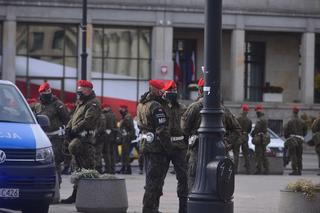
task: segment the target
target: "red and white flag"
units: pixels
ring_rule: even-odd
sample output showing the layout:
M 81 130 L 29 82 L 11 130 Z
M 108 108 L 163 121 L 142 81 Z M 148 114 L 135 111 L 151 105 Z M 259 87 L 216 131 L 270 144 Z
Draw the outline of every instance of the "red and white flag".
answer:
M 182 71 L 180 66 L 180 62 L 179 53 L 177 50 L 176 54 L 174 68 L 175 66 L 174 70 L 175 68 L 175 81 L 178 82 L 182 80 Z

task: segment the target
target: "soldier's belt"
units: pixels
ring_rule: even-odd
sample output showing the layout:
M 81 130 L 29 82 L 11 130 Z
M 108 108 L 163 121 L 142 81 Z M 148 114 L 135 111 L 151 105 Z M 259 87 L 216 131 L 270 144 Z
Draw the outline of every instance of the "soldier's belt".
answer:
M 290 137 L 294 137 L 298 138 L 302 140 L 304 140 L 304 137 L 299 135 L 291 134 Z
M 83 131 L 78 134 L 79 136 L 84 137 L 92 135 L 94 135 L 94 130 L 91 130 L 87 131 Z
M 266 134 L 263 132 L 258 132 L 260 133 L 256 134 L 260 136 Z
M 177 137 L 173 137 L 169 138 L 171 139 L 171 143 L 172 142 L 180 141 L 184 139 L 184 136 L 179 136 Z
M 47 137 L 48 136 L 52 136 L 56 135 L 61 136 L 65 135 L 65 128 L 63 127 L 59 127 L 59 129 L 55 131 L 51 132 L 46 132 Z
M 107 135 L 110 135 L 112 131 L 111 129 L 106 129 L 105 132 Z
M 141 134 L 141 139 L 145 139 L 148 143 L 152 143 L 154 141 L 155 137 L 154 133 L 150 132 L 145 133 Z

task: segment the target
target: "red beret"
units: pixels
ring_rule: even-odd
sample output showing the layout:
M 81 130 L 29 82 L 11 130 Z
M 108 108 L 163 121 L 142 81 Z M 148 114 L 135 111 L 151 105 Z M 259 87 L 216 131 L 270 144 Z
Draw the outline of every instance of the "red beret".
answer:
M 247 104 L 243 104 L 242 107 L 242 111 L 247 112 L 249 112 L 249 106 Z
M 101 108 L 106 108 L 111 107 L 111 105 L 107 103 L 103 103 L 101 106 L 103 107 Z
M 204 78 L 200 78 L 198 81 L 198 87 L 204 87 Z
M 32 104 L 37 102 L 37 99 L 33 98 L 28 98 L 27 100 L 28 104 Z
M 87 87 L 92 89 L 93 88 L 93 84 L 89 81 L 85 80 L 79 80 L 77 83 L 78 86 L 81 87 Z
M 263 110 L 263 105 L 259 104 L 255 106 L 255 111 L 258 112 L 262 112 Z
M 171 89 L 173 89 L 177 88 L 177 86 L 175 82 L 176 81 L 170 80 L 166 82 L 162 90 L 167 91 Z
M 50 87 L 49 83 L 46 82 L 41 85 L 39 87 L 38 91 L 39 93 L 44 92 L 49 89 L 50 89 Z
M 294 113 L 298 113 L 300 109 L 299 108 L 299 107 L 295 105 L 296 106 L 293 106 L 292 110 Z
M 159 90 L 162 90 L 164 86 L 163 80 L 150 80 L 149 83 L 149 85 Z

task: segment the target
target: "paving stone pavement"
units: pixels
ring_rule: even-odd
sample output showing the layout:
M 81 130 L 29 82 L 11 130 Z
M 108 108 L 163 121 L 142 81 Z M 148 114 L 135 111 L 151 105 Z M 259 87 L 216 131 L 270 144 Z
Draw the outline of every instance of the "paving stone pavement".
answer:
M 320 183 L 320 176 L 317 176 L 317 157 L 313 154 L 304 155 L 304 167 L 305 169 L 302 176 L 287 176 L 290 171 L 288 167 L 286 169 L 284 175 L 236 175 L 235 182 L 234 205 L 234 213 L 278 213 L 278 205 L 280 194 L 280 190 L 284 188 L 289 182 L 303 178 L 312 180 L 312 181 Z M 145 180 L 144 175 L 139 175 L 136 164 L 133 168 L 134 175 L 120 175 L 126 179 L 127 190 L 129 205 L 128 213 L 140 213 L 142 206 L 142 199 L 144 191 L 143 187 Z M 176 179 L 174 175 L 168 173 L 160 203 L 160 210 L 164 213 L 178 213 L 178 200 L 176 196 Z M 77 212 L 74 205 L 56 204 L 50 206 L 49 213 L 72 213 Z M 61 192 L 61 198 L 65 198 L 69 196 L 72 190 L 72 185 L 70 182 L 70 176 L 64 176 L 60 192 Z M 0 212 L 17 212 L 15 211 L 4 211 L 0 209 Z

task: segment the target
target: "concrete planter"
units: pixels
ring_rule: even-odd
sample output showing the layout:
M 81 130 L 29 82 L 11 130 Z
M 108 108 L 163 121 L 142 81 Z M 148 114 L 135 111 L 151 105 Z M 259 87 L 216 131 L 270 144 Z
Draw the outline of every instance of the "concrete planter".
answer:
M 128 201 L 126 187 L 125 183 L 125 179 L 80 179 L 78 184 L 78 188 L 75 206 L 76 206 L 77 211 L 88 213 L 123 213 L 127 211 L 128 207 Z
M 285 190 L 281 190 L 280 193 L 280 200 L 278 212 L 281 213 L 319 213 L 320 211 L 320 192 L 316 193 L 316 196 L 314 200 L 307 200 L 303 194 L 302 192 L 296 192 Z
M 281 93 L 263 93 L 263 101 L 266 102 L 283 102 L 283 94 Z

